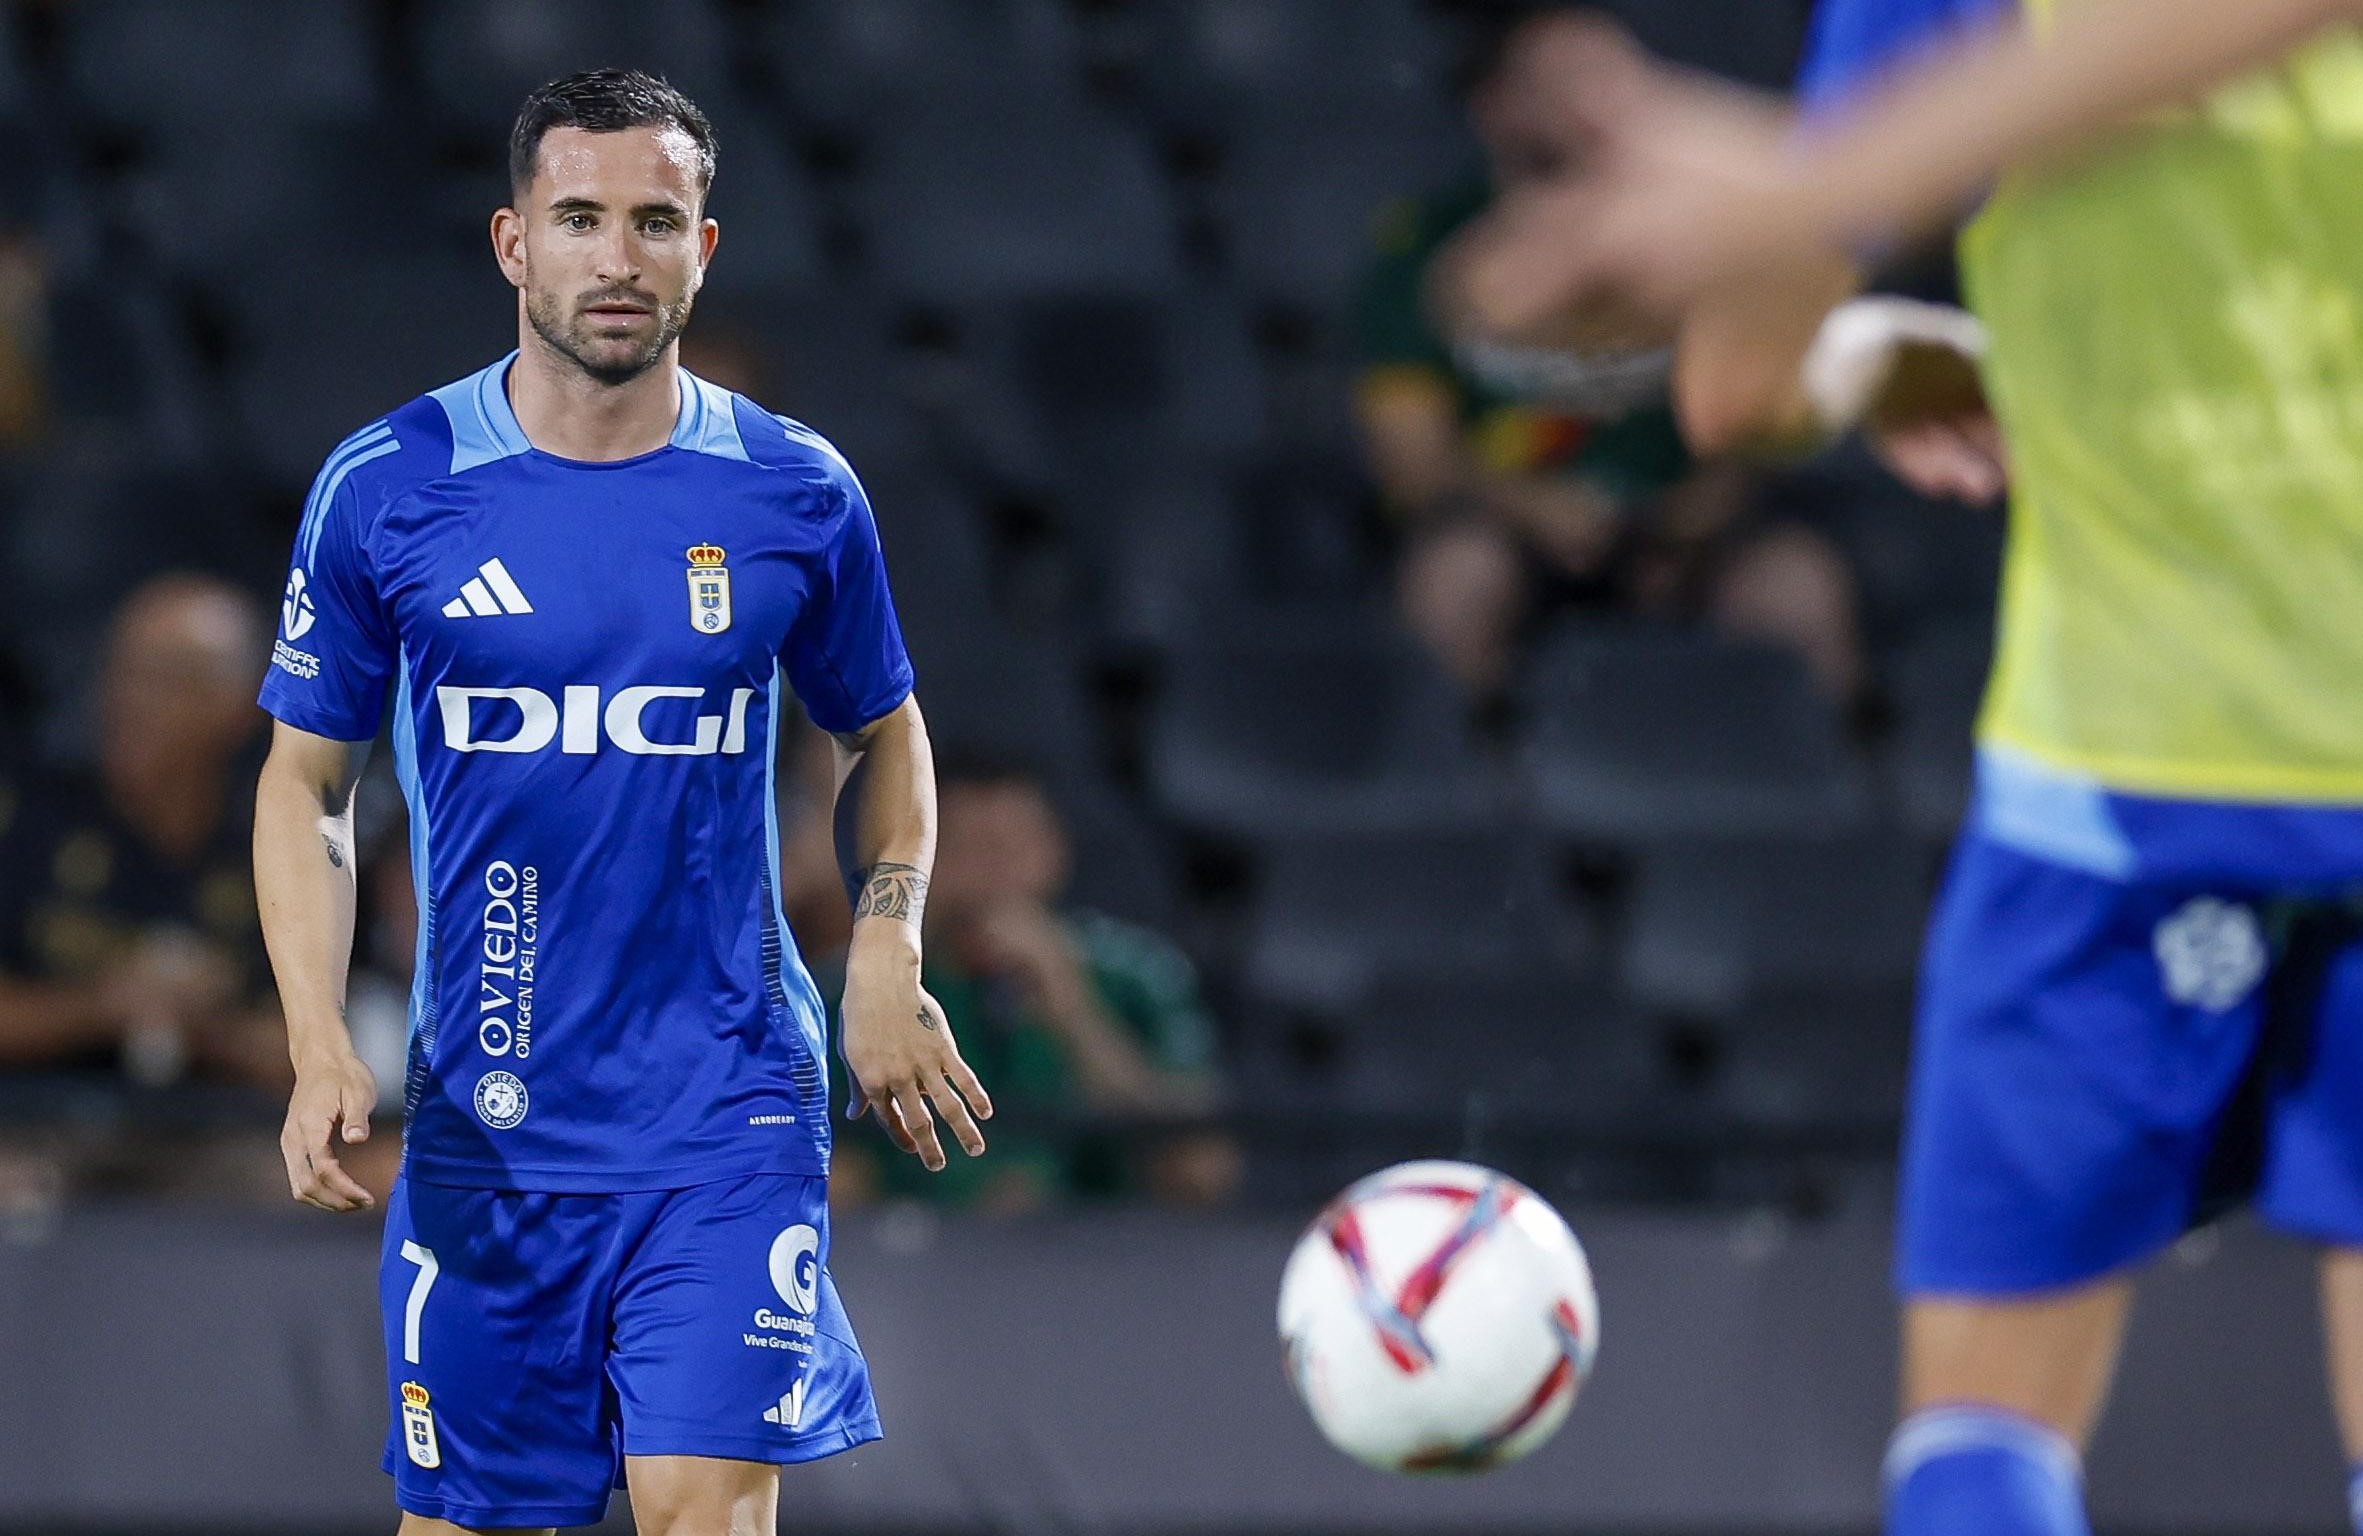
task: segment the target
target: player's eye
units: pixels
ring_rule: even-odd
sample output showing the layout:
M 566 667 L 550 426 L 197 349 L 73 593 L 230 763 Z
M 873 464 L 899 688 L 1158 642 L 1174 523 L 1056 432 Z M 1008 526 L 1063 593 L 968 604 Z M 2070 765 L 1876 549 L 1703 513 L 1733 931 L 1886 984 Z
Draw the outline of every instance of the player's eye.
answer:
M 650 235 L 664 235 L 673 232 L 677 227 L 671 219 L 663 217 L 656 217 L 644 221 L 643 230 Z
M 584 212 L 576 212 L 565 215 L 562 220 L 563 227 L 574 232 L 587 232 L 596 226 L 594 216 Z

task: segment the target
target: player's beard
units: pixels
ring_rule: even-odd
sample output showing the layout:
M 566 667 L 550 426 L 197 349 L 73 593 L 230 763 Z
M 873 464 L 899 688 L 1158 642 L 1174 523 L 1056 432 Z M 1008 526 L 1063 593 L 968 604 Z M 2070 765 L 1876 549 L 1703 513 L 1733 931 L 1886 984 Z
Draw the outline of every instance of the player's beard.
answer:
M 592 333 L 581 305 L 569 315 L 561 312 L 560 302 L 551 291 L 528 289 L 525 307 L 528 321 L 542 341 L 603 385 L 616 386 L 629 381 L 652 367 L 684 330 L 694 304 L 694 292 L 685 292 L 676 302 L 655 307 L 656 327 L 644 347 L 620 361 L 598 361 L 592 351 L 612 341 Z M 584 301 L 585 306 L 609 295 Z

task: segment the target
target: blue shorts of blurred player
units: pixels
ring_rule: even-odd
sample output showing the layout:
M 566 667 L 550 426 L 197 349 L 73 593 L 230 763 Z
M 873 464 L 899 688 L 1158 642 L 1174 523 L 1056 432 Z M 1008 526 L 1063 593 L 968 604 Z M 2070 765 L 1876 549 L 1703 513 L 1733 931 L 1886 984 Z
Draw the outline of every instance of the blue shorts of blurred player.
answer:
M 2131 1266 L 2228 1207 L 2251 1199 L 2264 1221 L 2291 1233 L 2347 1247 L 2363 1244 L 2363 907 L 2330 892 L 2104 878 L 2000 845 L 1973 829 L 1958 849 L 1931 928 L 1924 969 L 1902 1181 L 1898 1281 L 1905 1293 L 1999 1298 L 2072 1286 Z

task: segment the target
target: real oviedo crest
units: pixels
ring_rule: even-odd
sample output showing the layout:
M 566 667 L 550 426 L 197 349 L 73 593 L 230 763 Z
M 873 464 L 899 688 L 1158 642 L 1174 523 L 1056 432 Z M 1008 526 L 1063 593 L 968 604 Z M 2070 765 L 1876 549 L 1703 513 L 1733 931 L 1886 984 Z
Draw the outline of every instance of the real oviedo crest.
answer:
M 690 623 L 700 633 L 715 634 L 727 630 L 731 623 L 730 577 L 724 564 L 725 550 L 707 543 L 690 548 L 686 553 L 690 563 L 687 574 L 690 597 Z

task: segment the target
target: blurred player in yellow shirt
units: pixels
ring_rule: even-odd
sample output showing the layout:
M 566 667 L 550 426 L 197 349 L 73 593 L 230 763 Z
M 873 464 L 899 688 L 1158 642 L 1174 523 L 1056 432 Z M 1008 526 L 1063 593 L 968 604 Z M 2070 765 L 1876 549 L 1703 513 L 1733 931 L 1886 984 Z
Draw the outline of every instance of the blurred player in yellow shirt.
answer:
M 2007 446 L 2013 505 L 1995 671 L 1979 731 L 1978 793 L 1929 936 L 1901 1194 L 1898 1281 L 1906 1301 L 1905 1414 L 1888 1459 L 1888 1528 L 1899 1536 L 2050 1536 L 2083 1531 L 2079 1458 L 2106 1393 L 2135 1269 L 2192 1224 L 2245 1197 L 2271 1225 L 2322 1244 L 2332 1375 L 2351 1460 L 2363 1458 L 2363 684 L 2363 41 L 2341 24 L 2363 12 L 2350 0 L 1944 0 L 1828 0 L 1819 18 L 1804 125 L 1600 46 L 1570 53 L 1567 108 L 1599 146 L 1592 175 L 1503 209 L 1469 260 L 1466 298 L 1493 327 L 1513 334 L 1574 310 L 1684 315 L 1706 293 L 1926 231 L 1992 189 L 1960 251 L 1968 299 L 1987 330 L 1983 388 Z

